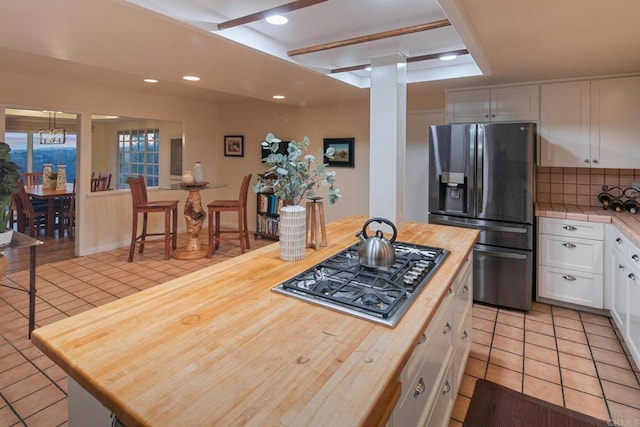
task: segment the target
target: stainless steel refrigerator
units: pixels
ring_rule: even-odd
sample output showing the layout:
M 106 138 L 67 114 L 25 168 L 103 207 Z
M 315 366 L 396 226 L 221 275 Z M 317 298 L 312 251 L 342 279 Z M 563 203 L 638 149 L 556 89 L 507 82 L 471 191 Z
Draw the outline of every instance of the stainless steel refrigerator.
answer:
M 480 230 L 479 240 L 474 248 L 474 300 L 527 311 L 531 308 L 533 286 L 535 235 L 534 225 L 535 123 L 494 123 L 488 124 L 463 124 L 435 126 L 430 126 L 429 189 L 429 223 L 472 228 Z

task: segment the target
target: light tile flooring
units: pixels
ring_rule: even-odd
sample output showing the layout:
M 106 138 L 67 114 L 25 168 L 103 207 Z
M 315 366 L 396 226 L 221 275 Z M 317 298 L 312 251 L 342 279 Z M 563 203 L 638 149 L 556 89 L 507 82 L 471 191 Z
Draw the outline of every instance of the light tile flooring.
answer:
M 473 308 L 473 330 L 471 350 L 460 391 L 455 403 L 449 426 L 460 426 L 464 420 L 477 379 L 483 378 L 546 401 L 620 425 L 640 425 L 640 374 L 616 328 L 610 318 L 602 316 L 534 302 L 531 312 L 527 313 L 477 304 Z
M 459 426 L 464 419 L 477 378 L 486 378 L 514 389 L 605 420 L 614 419 L 626 425 L 638 425 L 640 418 L 640 386 L 638 369 L 632 366 L 627 351 L 608 318 L 536 303 L 528 314 L 476 304 L 473 308 L 474 331 L 472 349 L 460 393 L 456 401 L 450 425 Z M 42 265 L 37 267 L 37 325 L 41 326 L 156 285 L 238 255 L 240 251 L 238 242 L 223 242 L 212 259 L 163 261 L 160 246 L 148 246 L 143 255 L 136 254 L 134 263 L 126 262 L 127 248 Z M 0 426 L 67 426 L 66 375 L 27 340 L 27 296 L 24 292 L 0 287 Z M 1 283 L 24 288 L 28 286 L 28 271 L 8 273 Z M 252 242 L 252 248 L 261 247 L 271 241 L 257 240 Z M 179 244 L 187 243 L 182 235 Z

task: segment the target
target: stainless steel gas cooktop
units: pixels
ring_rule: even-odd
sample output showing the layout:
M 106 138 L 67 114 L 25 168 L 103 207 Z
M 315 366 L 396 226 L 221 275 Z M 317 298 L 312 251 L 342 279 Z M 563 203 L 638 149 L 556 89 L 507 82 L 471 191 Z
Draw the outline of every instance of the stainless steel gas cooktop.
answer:
M 376 322 L 387 326 L 394 327 L 407 310 L 415 298 L 425 287 L 439 266 L 449 253 L 444 249 L 408 243 L 394 242 L 397 263 L 388 268 L 373 268 L 361 266 L 358 259 L 358 243 L 352 246 L 294 277 L 274 287 L 273 291 L 291 296 L 331 309 Z

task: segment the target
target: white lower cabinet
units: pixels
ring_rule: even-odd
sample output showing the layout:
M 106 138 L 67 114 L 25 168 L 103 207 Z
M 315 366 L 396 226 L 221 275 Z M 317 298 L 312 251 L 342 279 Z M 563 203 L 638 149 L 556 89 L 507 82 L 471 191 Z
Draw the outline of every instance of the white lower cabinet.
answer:
M 602 309 L 604 305 L 604 283 L 603 279 L 604 265 L 603 259 L 604 251 L 604 224 L 543 217 L 539 219 L 538 252 L 538 296 L 546 299 Z
M 613 319 L 620 331 L 636 363 L 640 366 L 640 248 L 628 239 L 612 225 L 608 229 L 608 243 L 611 248 L 609 258 L 610 282 L 607 287 L 610 293 L 610 312 Z
M 387 425 L 397 427 L 420 426 L 444 426 L 448 424 L 468 356 L 471 342 L 472 268 L 472 257 L 468 256 L 457 277 L 428 327 L 419 340 L 400 376 L 402 387 L 401 397 Z

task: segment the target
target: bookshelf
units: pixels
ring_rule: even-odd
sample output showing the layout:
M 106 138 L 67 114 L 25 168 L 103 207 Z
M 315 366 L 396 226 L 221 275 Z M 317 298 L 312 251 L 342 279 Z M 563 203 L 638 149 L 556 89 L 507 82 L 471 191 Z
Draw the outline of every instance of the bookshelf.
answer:
M 256 194 L 257 205 L 256 206 L 256 230 L 254 234 L 254 238 L 261 237 L 271 239 L 278 240 L 279 216 L 279 211 L 282 206 L 282 200 L 271 192 L 260 192 Z

